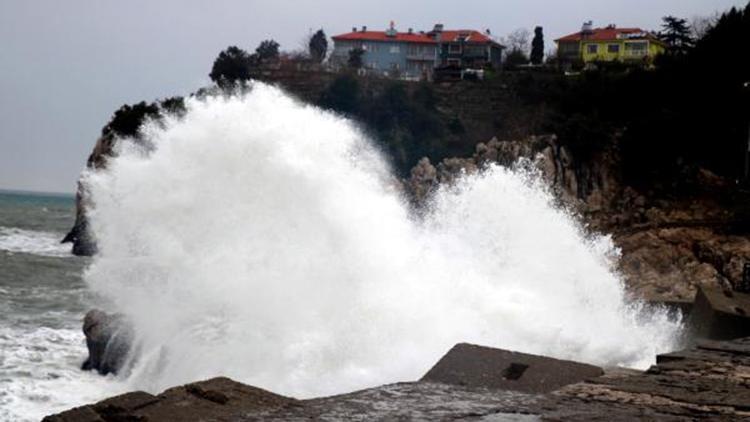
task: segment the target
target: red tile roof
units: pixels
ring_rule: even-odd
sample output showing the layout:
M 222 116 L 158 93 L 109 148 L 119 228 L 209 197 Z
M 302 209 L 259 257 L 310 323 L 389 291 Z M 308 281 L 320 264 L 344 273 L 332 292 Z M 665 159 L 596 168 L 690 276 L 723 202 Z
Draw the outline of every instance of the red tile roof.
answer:
M 404 32 L 397 32 L 395 36 L 388 36 L 385 31 L 359 31 L 333 36 L 333 40 L 366 41 L 395 41 L 432 44 L 437 42 L 430 33 Z M 498 43 L 485 34 L 475 30 L 444 30 L 441 34 L 441 42 L 458 42 L 460 36 L 466 36 L 465 42 L 472 43 Z
M 636 36 L 643 33 L 643 37 L 635 37 L 642 39 L 648 38 L 654 40 L 657 38 L 652 34 L 639 28 L 616 28 L 608 27 L 606 28 L 596 28 L 592 30 L 592 32 L 585 37 L 586 40 L 599 41 L 610 41 L 619 40 L 624 35 Z M 560 38 L 554 41 L 558 42 L 575 41 L 580 41 L 584 39 L 583 32 L 578 32 Z
M 475 30 L 443 30 L 441 36 L 441 41 L 453 41 L 458 42 L 460 36 L 467 36 L 465 42 L 486 43 L 496 43 L 493 39 L 488 36 L 487 35 Z
M 400 32 L 393 36 L 388 36 L 385 31 L 359 31 L 338 35 L 331 37 L 335 40 L 368 41 L 398 41 L 420 43 L 434 43 L 435 41 L 426 34 L 416 33 L 406 33 Z

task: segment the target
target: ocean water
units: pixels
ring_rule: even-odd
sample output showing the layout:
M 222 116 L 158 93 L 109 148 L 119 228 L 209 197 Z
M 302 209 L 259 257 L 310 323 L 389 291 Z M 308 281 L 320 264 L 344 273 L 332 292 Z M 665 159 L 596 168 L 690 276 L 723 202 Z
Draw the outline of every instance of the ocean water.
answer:
M 117 387 L 111 380 L 78 370 L 87 353 L 81 328 L 82 315 L 98 301 L 89 292 L 82 278 L 83 270 L 89 260 L 70 255 L 70 246 L 59 243 L 74 218 L 74 197 L 70 195 L 51 195 L 0 191 L 0 421 L 35 421 L 48 414 L 101 397 L 110 387 Z

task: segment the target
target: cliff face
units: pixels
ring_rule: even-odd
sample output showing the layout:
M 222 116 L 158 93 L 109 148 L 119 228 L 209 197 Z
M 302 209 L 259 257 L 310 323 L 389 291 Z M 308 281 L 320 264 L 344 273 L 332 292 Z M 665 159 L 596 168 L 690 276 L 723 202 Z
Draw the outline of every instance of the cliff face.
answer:
M 463 171 L 471 173 L 490 162 L 508 166 L 523 158 L 531 160 L 562 203 L 579 213 L 589 230 L 612 235 L 615 243 L 621 250 L 620 269 L 632 294 L 649 300 L 668 301 L 692 301 L 698 285 L 731 288 L 741 282 L 744 262 L 750 262 L 750 240 L 742 228 L 743 216 L 732 204 L 722 203 L 723 192 L 731 189 L 730 183 L 704 170 L 697 172 L 699 190 L 694 195 L 670 199 L 652 192 L 645 194 L 623 183 L 619 170 L 616 149 L 605 150 L 585 163 L 578 162 L 567 148 L 559 144 L 555 136 L 537 136 L 518 141 L 500 141 L 494 138 L 486 143 L 478 143 L 472 157 L 445 159 L 435 165 L 423 158 L 412 170 L 410 177 L 404 181 L 405 190 L 416 204 L 421 203 L 438 184 L 450 183 Z M 739 197 L 730 199 L 736 205 L 747 201 Z

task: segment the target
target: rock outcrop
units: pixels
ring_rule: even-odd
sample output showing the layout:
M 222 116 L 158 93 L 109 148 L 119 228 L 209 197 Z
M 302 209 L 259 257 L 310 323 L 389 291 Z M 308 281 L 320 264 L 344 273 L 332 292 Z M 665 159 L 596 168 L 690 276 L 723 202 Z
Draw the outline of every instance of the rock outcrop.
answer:
M 522 391 L 513 391 L 510 372 L 493 370 L 508 367 L 506 356 L 529 357 L 512 352 L 459 344 L 437 366 L 450 372 L 452 368 L 478 382 L 460 383 L 434 381 L 429 373 L 421 381 L 392 384 L 336 396 L 302 400 L 282 396 L 224 378 L 216 378 L 169 389 L 157 396 L 142 392 L 129 393 L 47 417 L 45 422 L 172 421 L 196 420 L 209 421 L 409 420 L 488 420 L 609 421 L 652 420 L 678 421 L 711 420 L 738 420 L 750 418 L 750 337 L 726 342 L 702 341 L 692 349 L 658 356 L 656 365 L 645 372 L 613 368 L 605 371 L 586 365 L 535 356 L 533 365 L 550 372 L 549 377 L 555 378 L 559 369 L 587 367 L 585 371 L 561 384 L 545 385 L 544 377 L 531 377 L 526 382 L 538 384 Z M 482 371 L 462 371 L 472 361 L 453 362 L 450 356 L 481 351 Z
M 503 141 L 493 138 L 489 142 L 477 144 L 473 156 L 465 158 L 447 158 L 434 166 L 427 157 L 423 159 L 412 169 L 410 177 L 405 181 L 405 188 L 415 203 L 420 203 L 440 184 L 450 184 L 462 173 L 474 173 L 489 164 L 496 164 L 507 167 L 515 165 L 520 159 L 527 159 L 539 170 L 543 178 L 561 200 L 574 205 L 586 205 L 588 211 L 596 211 L 608 207 L 618 193 L 619 182 L 615 173 L 610 170 L 613 166 L 608 164 L 612 159 L 610 153 L 602 153 L 600 159 L 588 167 L 576 162 L 568 149 L 558 143 L 556 135 L 546 135 L 544 136 L 533 136 L 523 140 Z
M 95 370 L 101 374 L 118 373 L 125 365 L 132 347 L 133 337 L 133 327 L 120 315 L 108 314 L 99 310 L 91 310 L 84 316 L 83 328 L 89 355 L 82 366 L 82 370 Z

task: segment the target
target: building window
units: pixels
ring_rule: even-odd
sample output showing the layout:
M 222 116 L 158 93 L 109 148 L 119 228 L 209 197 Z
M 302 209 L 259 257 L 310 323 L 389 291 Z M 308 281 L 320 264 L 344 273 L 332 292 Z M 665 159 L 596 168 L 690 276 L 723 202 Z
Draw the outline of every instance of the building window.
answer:
M 616 54 L 620 52 L 620 45 L 618 44 L 609 44 L 608 47 L 608 53 L 612 53 Z
M 447 62 L 448 65 L 451 66 L 460 66 L 460 59 L 448 59 Z
M 390 48 L 390 53 L 392 53 L 396 54 L 400 52 L 400 47 L 397 45 L 391 45 Z
M 449 44 L 448 50 L 449 54 L 460 54 L 462 51 L 461 44 L 457 44 L 451 43 L 453 44 Z
M 587 53 L 590 54 L 597 54 L 598 52 L 598 45 L 594 44 L 588 44 L 587 47 Z
M 625 49 L 631 52 L 636 53 L 640 53 L 645 54 L 647 50 L 647 42 L 635 42 L 631 43 L 626 43 L 625 45 Z

